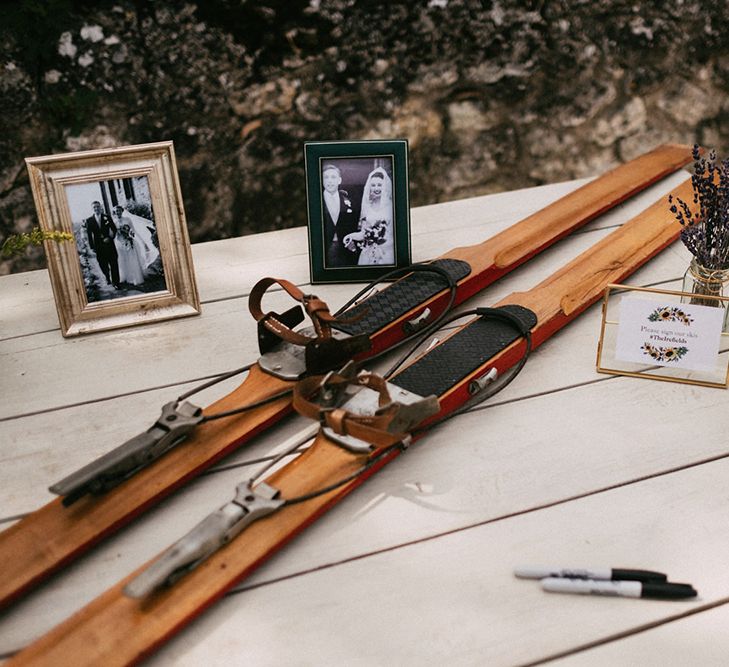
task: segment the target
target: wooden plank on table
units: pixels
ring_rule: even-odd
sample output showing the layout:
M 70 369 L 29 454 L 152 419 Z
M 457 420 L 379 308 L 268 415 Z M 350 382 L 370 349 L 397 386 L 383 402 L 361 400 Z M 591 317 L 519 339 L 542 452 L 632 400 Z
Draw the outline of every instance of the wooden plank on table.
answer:
M 578 667 L 588 664 L 592 667 L 613 667 L 617 665 L 639 665 L 643 667 L 657 667 L 699 665 L 705 667 L 726 665 L 729 653 L 729 601 L 717 607 L 679 618 L 628 636 L 617 639 L 548 663 L 555 667 Z
M 726 519 L 727 493 L 716 493 L 729 475 L 729 461 L 723 460 L 549 508 L 315 571 L 226 598 L 150 660 L 149 665 L 205 664 L 210 667 L 226 664 L 243 655 L 247 664 L 323 664 L 514 665 L 528 662 L 687 612 L 718 600 L 729 600 L 729 543 Z M 541 591 L 537 582 L 513 578 L 513 566 L 528 563 L 553 563 L 571 565 L 644 567 L 669 572 L 674 580 L 692 582 L 701 594 L 699 600 L 672 602 L 548 594 Z M 716 640 L 726 646 L 726 634 Z
M 458 237 L 460 242 L 474 244 L 486 239 L 586 183 L 589 178 L 521 191 L 503 193 L 416 208 L 411 211 L 411 232 L 414 259 L 421 260 L 437 257 L 453 244 L 453 238 Z M 305 227 L 242 237 L 192 246 L 201 294 L 207 299 L 214 300 L 240 294 L 241 287 L 245 285 L 245 295 L 252 285 L 251 276 L 255 279 L 271 274 L 271 266 L 276 265 L 276 274 L 298 284 L 307 284 L 309 279 L 307 231 Z
M 59 324 L 49 277 L 47 270 L 39 270 L 0 276 L 0 341 L 10 338 L 46 331 L 54 330 L 60 333 Z
M 101 333 L 91 336 L 64 340 L 55 332 L 5 341 L 0 346 L 0 363 L 5 371 L 0 382 L 4 399 L 0 408 L 0 419 L 84 402 L 187 381 L 234 369 L 258 358 L 257 344 L 245 301 L 235 300 L 208 304 L 204 316 L 176 321 L 174 326 L 163 323 Z M 146 372 L 130 372 L 130 369 L 146 369 Z
M 674 154 L 676 167 L 686 164 L 682 155 L 685 148 L 677 146 L 665 145 L 645 154 L 633 161 L 608 172 L 599 180 L 588 183 L 557 201 L 547 210 L 541 211 L 520 221 L 515 227 L 521 236 L 521 241 L 514 243 L 514 237 L 496 237 L 488 250 L 493 251 L 493 262 L 498 267 L 509 266 L 515 262 L 524 260 L 524 247 L 535 248 L 530 254 L 536 254 L 541 247 L 536 243 L 543 241 L 546 246 L 548 241 L 544 233 L 545 228 L 555 231 L 558 238 L 571 231 L 566 222 L 588 211 L 590 216 L 597 216 L 615 206 L 616 202 L 626 200 L 626 174 L 631 171 L 634 175 L 629 177 L 636 187 L 640 184 L 635 174 L 646 174 L 654 171 L 656 166 L 667 161 L 669 155 Z M 482 252 L 474 253 L 475 249 L 466 247 L 448 251 L 448 256 L 468 261 L 472 263 L 478 261 Z M 659 179 L 654 177 L 653 182 Z M 666 202 L 666 215 L 668 207 Z

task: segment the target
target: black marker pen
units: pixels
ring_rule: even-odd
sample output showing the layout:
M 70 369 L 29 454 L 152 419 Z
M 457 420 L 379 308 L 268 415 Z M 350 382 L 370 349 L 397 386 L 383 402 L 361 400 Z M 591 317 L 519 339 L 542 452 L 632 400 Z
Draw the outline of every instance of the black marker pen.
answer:
M 689 584 L 665 582 L 605 581 L 581 579 L 558 578 L 554 577 L 541 580 L 543 590 L 551 592 L 639 598 L 650 598 L 672 600 L 691 598 L 697 596 L 697 591 Z

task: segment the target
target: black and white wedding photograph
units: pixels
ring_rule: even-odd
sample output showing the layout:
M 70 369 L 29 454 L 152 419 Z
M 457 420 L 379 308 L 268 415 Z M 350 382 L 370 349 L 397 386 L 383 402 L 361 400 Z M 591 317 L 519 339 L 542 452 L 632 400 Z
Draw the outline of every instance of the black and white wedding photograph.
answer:
M 410 256 L 410 243 L 408 195 L 407 142 L 400 140 L 391 141 L 307 142 L 305 146 L 310 263 L 313 282 L 370 280 L 407 264 Z
M 199 314 L 200 310 L 186 222 L 172 141 L 30 157 L 25 159 L 32 185 L 40 226 L 38 232 L 46 242 L 49 269 L 62 335 L 70 336 Z
M 166 290 L 166 283 L 147 175 L 77 184 L 70 184 L 65 187 L 75 240 L 87 299 L 89 303 Z
M 392 176 L 392 156 L 369 158 L 343 158 L 327 159 L 322 162 L 322 214 L 323 236 L 326 249 L 326 267 L 376 265 L 390 266 L 394 264 L 394 242 Z

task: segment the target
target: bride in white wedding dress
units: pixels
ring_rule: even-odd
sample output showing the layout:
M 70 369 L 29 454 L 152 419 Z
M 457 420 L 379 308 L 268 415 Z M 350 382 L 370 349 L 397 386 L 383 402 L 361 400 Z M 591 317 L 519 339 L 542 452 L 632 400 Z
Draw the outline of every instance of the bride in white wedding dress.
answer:
M 392 182 L 386 171 L 379 166 L 369 174 L 364 189 L 360 214 L 359 231 L 348 235 L 344 241 L 346 247 L 357 247 L 361 249 L 357 265 L 391 265 L 395 263 L 394 252 L 393 211 L 392 198 Z
M 132 214 L 121 206 L 116 206 L 113 210 L 115 223 L 117 227 L 115 242 L 117 250 L 120 282 L 132 285 L 142 285 L 145 281 L 145 271 L 155 260 L 160 255 L 152 241 L 151 233 L 148 228 L 153 223 L 139 216 Z

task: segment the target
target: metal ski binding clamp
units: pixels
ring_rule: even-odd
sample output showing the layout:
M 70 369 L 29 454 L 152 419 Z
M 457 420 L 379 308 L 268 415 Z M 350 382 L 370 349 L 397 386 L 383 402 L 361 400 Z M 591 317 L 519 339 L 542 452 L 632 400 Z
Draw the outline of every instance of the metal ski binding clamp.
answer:
M 340 366 L 358 354 L 369 349 L 371 345 L 368 335 L 362 334 L 354 336 L 332 329 L 332 338 L 319 340 L 313 338 L 307 345 L 303 346 L 280 340 L 278 345 L 267 351 L 258 359 L 258 364 L 263 371 L 285 380 L 297 380 L 306 375 L 316 375 L 324 373 Z M 314 334 L 313 328 L 309 327 L 297 332 L 305 335 Z
M 353 361 L 349 361 L 337 371 L 330 371 L 324 376 L 319 384 L 320 391 L 319 396 L 319 403 L 324 408 L 334 408 L 340 406 L 346 399 L 345 397 L 350 395 L 353 389 L 355 393 L 360 389 L 347 383 L 330 384 L 331 378 L 336 375 L 346 379 L 353 379 L 358 371 L 358 365 Z
M 184 440 L 203 418 L 202 409 L 188 402 L 178 405 L 176 400 L 163 405 L 160 417 L 152 427 L 51 486 L 49 491 L 63 497 L 63 505 L 68 506 L 88 493 L 101 494 L 116 486 L 158 458 Z
M 236 498 L 208 516 L 169 549 L 156 561 L 125 586 L 124 593 L 127 597 L 138 599 L 146 597 L 161 587 L 173 585 L 177 581 L 234 538 L 253 522 L 275 511 L 283 505 L 285 501 L 278 498 L 279 491 L 264 482 L 259 483 L 255 488 L 251 488 L 249 481 L 236 486 Z
M 369 336 L 365 334 L 347 335 L 333 328 L 331 337 L 323 339 L 314 339 L 305 346 L 305 362 L 307 374 L 316 375 L 340 366 L 357 355 L 370 349 L 372 345 Z

